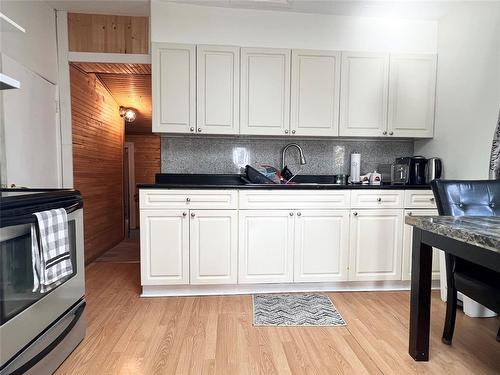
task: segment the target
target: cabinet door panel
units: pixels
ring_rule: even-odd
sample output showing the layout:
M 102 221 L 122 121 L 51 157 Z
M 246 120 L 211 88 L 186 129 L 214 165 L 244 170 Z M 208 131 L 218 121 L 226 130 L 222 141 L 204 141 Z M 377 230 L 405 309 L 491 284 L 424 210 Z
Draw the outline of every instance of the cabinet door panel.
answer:
M 237 282 L 237 276 L 236 272 L 237 262 L 237 214 L 235 210 L 190 210 L 190 264 L 191 284 L 233 284 Z
M 326 210 L 299 210 L 296 215 L 295 226 L 295 240 L 294 278 L 294 282 L 335 281 L 343 281 L 348 279 L 347 274 L 349 235 L 349 210 L 336 211 Z
M 413 227 L 404 223 L 404 240 L 403 249 L 402 272 L 402 280 L 411 280 L 411 263 L 413 231 Z M 439 256 L 440 251 L 434 247 L 433 251 L 432 272 L 432 280 L 439 280 L 440 276 L 440 271 Z M 434 209 L 415 209 L 413 210 L 405 210 L 405 215 L 420 216 L 438 216 L 438 211 Z
M 141 220 L 141 281 L 142 285 L 158 285 L 181 284 L 189 284 L 189 220 L 182 214 L 188 212 L 180 210 L 141 210 L 140 214 Z
M 393 132 L 394 136 L 409 137 L 433 137 L 436 75 L 436 55 L 391 55 L 390 66 L 389 95 L 389 107 L 388 127 L 389 133 Z
M 195 117 L 195 45 L 163 43 L 153 43 L 152 62 L 153 124 L 153 132 L 187 133 L 190 132 L 190 128 L 196 126 Z
M 198 132 L 210 134 L 239 134 L 239 81 L 240 77 L 239 48 L 228 46 L 217 46 L 199 45 L 197 48 L 197 116 Z
M 340 136 L 382 136 L 387 128 L 387 108 L 389 55 L 377 53 L 342 53 L 342 59 L 340 115 Z
M 241 48 L 241 134 L 274 135 L 280 135 L 289 134 L 290 69 L 290 50 L 282 49 L 258 48 Z
M 239 283 L 258 283 L 289 282 L 293 281 L 293 232 L 294 220 L 289 211 L 271 210 L 241 210 L 239 214 Z
M 352 211 L 351 217 L 350 254 L 349 276 L 350 280 L 401 280 L 401 263 L 403 231 L 403 210 L 383 209 L 379 210 L 362 210 Z
M 292 59 L 291 98 L 291 126 L 292 134 L 311 136 L 338 136 L 338 117 L 340 81 L 340 53 L 331 51 L 292 50 Z

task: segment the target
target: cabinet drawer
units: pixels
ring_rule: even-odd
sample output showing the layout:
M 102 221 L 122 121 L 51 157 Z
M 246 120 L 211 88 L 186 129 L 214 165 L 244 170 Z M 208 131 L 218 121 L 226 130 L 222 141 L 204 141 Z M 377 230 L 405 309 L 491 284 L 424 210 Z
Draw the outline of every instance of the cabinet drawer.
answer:
M 284 190 L 272 191 L 267 190 L 263 191 L 240 191 L 239 196 L 239 209 L 319 209 L 342 208 L 349 208 L 350 190 L 326 191 L 328 190 L 320 191 L 316 190 L 288 191 Z
M 140 191 L 140 209 L 162 208 L 203 209 L 237 209 L 237 190 L 207 190 L 159 189 L 144 189 Z
M 405 190 L 405 208 L 436 208 L 436 204 L 434 196 L 431 190 Z
M 403 200 L 404 196 L 403 191 L 399 190 L 377 190 L 376 189 L 372 190 L 353 191 L 351 195 L 351 208 L 403 208 Z

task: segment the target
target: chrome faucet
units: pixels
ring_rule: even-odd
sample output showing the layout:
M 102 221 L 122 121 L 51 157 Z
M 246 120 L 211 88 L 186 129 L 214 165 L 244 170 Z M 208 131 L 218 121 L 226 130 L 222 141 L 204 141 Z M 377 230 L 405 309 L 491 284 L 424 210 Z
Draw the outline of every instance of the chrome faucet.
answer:
M 291 147 L 295 147 L 298 149 L 299 153 L 300 161 L 299 159 L 300 165 L 304 165 L 306 164 L 306 160 L 302 149 L 298 144 L 294 143 L 290 143 L 285 146 L 282 151 L 282 164 L 281 169 L 283 170 L 285 167 L 286 166 L 285 161 L 286 151 Z

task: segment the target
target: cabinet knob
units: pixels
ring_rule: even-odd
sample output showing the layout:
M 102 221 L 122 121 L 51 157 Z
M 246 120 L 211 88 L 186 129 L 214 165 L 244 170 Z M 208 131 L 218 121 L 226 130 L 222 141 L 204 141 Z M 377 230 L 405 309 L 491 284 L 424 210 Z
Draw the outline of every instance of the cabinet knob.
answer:
M 430 199 L 431 202 L 434 202 L 435 200 L 434 196 L 433 198 L 432 196 Z
M 202 128 L 199 127 L 197 130 L 198 132 L 202 132 Z
M 194 126 L 193 128 L 192 126 L 190 129 L 191 132 L 194 132 L 195 130 Z
M 388 133 L 390 134 L 388 135 L 392 135 L 391 136 L 395 133 L 392 131 Z
M 186 202 L 190 202 L 192 200 L 189 198 L 190 197 L 186 198 Z
M 289 215 L 292 216 L 295 214 L 292 212 L 290 212 Z
M 193 212 L 190 214 L 193 219 L 195 217 L 195 213 Z
M 358 216 L 358 212 L 353 212 L 354 217 L 355 216 Z
M 380 198 L 379 196 L 377 199 L 377 202 L 381 202 L 382 200 L 381 196 Z
M 383 135 L 387 135 L 387 131 L 383 131 Z
M 183 217 L 187 216 L 187 212 L 183 212 L 182 215 Z
M 408 216 L 412 216 L 412 212 L 408 212 Z
M 285 129 L 285 134 L 288 134 L 289 132 L 289 130 L 287 129 Z
M 301 212 L 297 212 L 297 216 L 301 216 Z
M 294 130 L 292 130 L 291 133 L 294 134 L 297 132 Z

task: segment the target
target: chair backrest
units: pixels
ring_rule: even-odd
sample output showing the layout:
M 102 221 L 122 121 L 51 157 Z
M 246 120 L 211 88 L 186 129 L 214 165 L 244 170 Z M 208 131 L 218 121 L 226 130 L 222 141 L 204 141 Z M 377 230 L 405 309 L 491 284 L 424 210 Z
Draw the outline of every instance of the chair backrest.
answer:
M 431 186 L 435 197 L 439 215 L 456 216 L 500 216 L 500 180 L 438 180 L 431 181 Z

